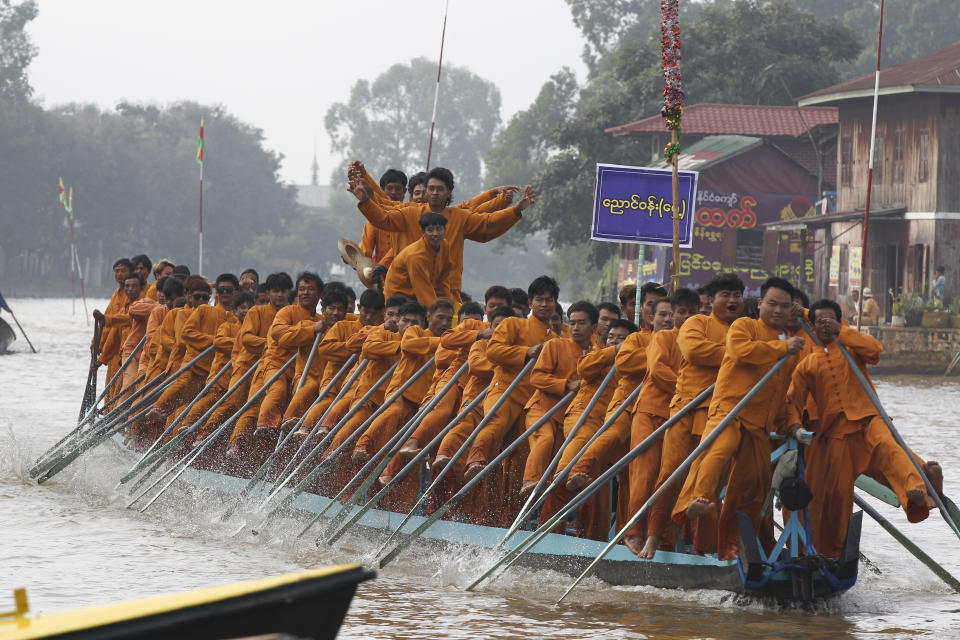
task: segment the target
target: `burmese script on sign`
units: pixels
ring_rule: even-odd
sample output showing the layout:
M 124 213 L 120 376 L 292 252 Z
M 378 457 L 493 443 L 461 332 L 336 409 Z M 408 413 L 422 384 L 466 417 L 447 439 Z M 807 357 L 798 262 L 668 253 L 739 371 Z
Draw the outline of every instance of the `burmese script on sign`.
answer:
M 597 164 L 597 181 L 593 211 L 592 239 L 613 242 L 639 243 L 651 245 L 672 246 L 674 213 L 679 224 L 679 241 L 682 248 L 690 248 L 692 239 L 693 219 L 698 173 L 693 171 L 678 171 L 678 198 L 675 206 L 673 200 L 671 170 L 603 164 Z

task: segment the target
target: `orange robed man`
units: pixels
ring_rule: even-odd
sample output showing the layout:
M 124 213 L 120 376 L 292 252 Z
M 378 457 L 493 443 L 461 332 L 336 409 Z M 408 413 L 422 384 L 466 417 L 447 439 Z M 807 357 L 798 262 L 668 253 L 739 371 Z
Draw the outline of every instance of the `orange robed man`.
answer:
M 670 299 L 659 301 L 655 309 L 654 334 L 647 348 L 647 372 L 639 395 L 635 403 L 628 448 L 632 449 L 658 429 L 669 416 L 671 402 L 676 390 L 677 373 L 682 359 L 677 342 L 678 332 L 688 318 L 699 312 L 700 302 L 698 293 L 686 288 L 679 288 Z M 652 492 L 659 473 L 662 449 L 660 441 L 632 461 L 629 466 L 629 489 L 623 523 L 642 507 Z M 644 518 L 628 535 L 627 547 L 639 551 L 645 539 L 648 518 Z
M 359 245 L 363 254 L 385 268 L 389 269 L 395 254 L 391 251 L 392 247 L 391 232 L 378 228 L 368 221 L 364 224 Z M 406 191 L 407 178 L 404 173 L 396 169 L 388 169 L 380 178 L 379 185 L 389 199 L 398 202 L 403 202 Z
M 762 537 L 766 532 L 760 528 L 762 507 L 771 485 L 770 446 L 769 433 L 786 420 L 786 410 L 782 400 L 787 390 L 792 372 L 797 363 L 795 355 L 803 349 L 805 341 L 800 336 L 789 337 L 786 331 L 793 305 L 793 286 L 781 278 L 771 277 L 761 286 L 760 319 L 740 318 L 731 325 L 726 338 L 726 349 L 718 376 L 703 437 L 708 435 L 775 364 L 786 355 L 790 357 L 736 416 L 705 452 L 694 462 L 673 512 L 673 519 L 679 526 L 717 509 L 720 491 L 726 481 L 726 495 L 718 516 L 717 551 L 720 560 L 735 557 L 739 547 L 739 535 L 736 520 L 737 511 L 747 514 Z
M 482 242 L 486 242 L 502 235 L 520 219 L 523 210 L 534 203 L 534 193 L 532 188 L 528 187 L 519 201 L 513 206 L 488 214 L 483 214 L 467 209 L 449 207 L 454 184 L 453 175 L 449 170 L 437 167 L 430 171 L 427 184 L 428 202 L 424 204 L 410 203 L 386 209 L 374 198 L 370 185 L 360 176 L 351 178 L 350 189 L 358 199 L 360 212 L 377 227 L 406 234 L 407 242 L 395 242 L 393 250 L 399 252 L 422 235 L 419 226 L 420 217 L 426 210 L 446 216 L 447 222 L 446 239 L 453 264 L 449 274 L 448 284 L 456 302 L 460 302 L 459 294 L 461 287 L 463 264 L 463 246 L 466 239 Z
M 536 363 L 530 373 L 530 384 L 536 389 L 526 404 L 526 427 L 529 428 L 568 393 L 578 391 L 581 386 L 578 365 L 584 357 L 598 348 L 594 336 L 599 313 L 594 304 L 580 300 L 569 307 L 570 337 L 547 341 L 541 350 Z M 564 439 L 564 415 L 569 409 L 569 404 L 563 412 L 557 412 L 544 424 L 530 435 L 528 442 L 530 450 L 527 456 L 519 498 L 523 500 L 540 480 Z
M 295 354 L 299 367 L 288 368 L 267 390 L 260 404 L 254 435 L 262 452 L 270 450 L 280 435 L 280 424 L 284 410 L 290 398 L 290 391 L 298 370 L 303 371 L 317 334 L 322 334 L 328 327 L 324 317 L 316 312 L 325 287 L 319 276 L 311 272 L 301 272 L 296 278 L 297 302 L 287 306 L 277 312 L 268 334 L 268 342 L 264 357 L 264 381 L 268 380 Z
M 159 304 L 153 307 L 147 321 L 145 335 L 147 340 L 141 352 L 137 369 L 137 375 L 142 381 L 140 386 L 148 381 L 147 372 L 161 348 L 161 340 L 156 338 L 158 330 L 161 326 L 168 312 L 176 306 L 185 304 L 184 289 L 183 283 L 174 278 L 166 277 L 163 282 L 161 291 L 158 291 L 158 299 L 163 301 Z
M 911 523 L 926 519 L 929 511 L 925 484 L 904 450 L 899 446 L 840 351 L 839 345 L 845 346 L 866 378 L 866 365 L 879 362 L 882 345 L 873 337 L 841 324 L 842 312 L 837 302 L 822 300 L 811 306 L 815 335 L 822 346 L 815 349 L 794 370 L 787 398 L 788 432 L 792 437 L 800 429 L 809 394 L 818 408 L 818 419 L 812 427 L 817 433 L 805 451 L 806 467 L 805 479 L 814 497 L 807 507 L 814 547 L 819 554 L 837 558 L 843 550 L 848 520 L 853 508 L 854 483 L 859 475 L 866 473 L 884 482 L 896 493 Z M 942 472 L 937 463 L 931 461 L 925 465 L 933 483 L 942 485 Z
M 136 329 L 134 333 L 134 319 L 130 312 L 130 307 L 138 301 L 143 290 L 141 277 L 133 272 L 123 282 L 122 295 L 118 299 L 119 305 L 112 309 L 108 306 L 106 314 L 94 309 L 93 316 L 104 323 L 104 332 L 111 331 L 111 337 L 107 344 L 109 351 L 100 354 L 101 361 L 117 367 L 112 371 L 108 368 L 108 381 L 146 333 L 146 319 L 138 307 Z M 137 367 L 131 362 L 124 371 L 123 378 L 115 384 L 109 396 L 114 397 L 136 378 Z M 135 336 L 135 341 L 127 345 L 132 332 Z
M 108 326 L 106 320 L 108 316 L 114 318 L 125 314 L 126 308 L 135 298 L 131 299 L 126 293 L 124 283 L 133 271 L 132 262 L 126 258 L 121 258 L 116 261 L 113 266 L 114 277 L 118 287 L 112 295 L 103 313 L 96 309 L 93 313 L 94 318 L 104 323 L 99 346 L 97 365 L 107 365 L 107 380 L 111 379 L 121 364 L 119 353 L 122 342 L 120 335 L 121 326 L 114 327 Z M 106 396 L 107 401 L 113 397 L 113 390 Z
M 493 379 L 483 403 L 485 415 L 490 413 L 494 406 L 519 373 L 527 361 L 538 357 L 543 345 L 547 340 L 559 337 L 550 327 L 550 320 L 556 310 L 556 300 L 559 295 L 559 285 L 549 276 L 540 276 L 533 281 L 528 289 L 532 315 L 528 318 L 507 318 L 495 330 L 488 345 L 486 356 L 495 366 Z M 528 378 L 519 383 L 497 412 L 478 434 L 469 451 L 464 478 L 469 481 L 500 453 L 504 441 L 512 430 L 518 430 L 523 424 L 523 408 L 535 390 Z
M 717 275 L 705 287 L 710 301 L 711 311 L 710 315 L 700 314 L 688 318 L 678 332 L 676 342 L 681 358 L 677 376 L 676 391 L 670 404 L 670 415 L 675 414 L 716 381 L 726 347 L 726 335 L 731 323 L 742 315 L 744 285 L 740 278 L 731 273 Z M 688 413 L 666 432 L 662 441 L 660 467 L 654 490 L 658 489 L 696 447 L 706 424 L 709 411 L 709 400 Z M 652 508 L 647 521 L 647 539 L 638 555 L 644 558 L 652 558 L 663 540 L 665 545 L 672 542 L 672 525 L 671 514 L 682 484 L 683 478 L 672 486 Z M 693 542 L 699 552 L 713 552 L 716 548 L 715 516 L 704 515 L 697 522 L 693 532 Z M 630 549 L 637 554 L 636 539 L 625 540 Z
M 238 385 L 245 374 L 259 361 L 257 368 L 215 412 L 201 429 L 203 433 L 208 433 L 234 415 L 251 395 L 261 388 L 264 381 L 262 356 L 266 347 L 269 330 L 276 315 L 287 303 L 294 282 L 286 272 L 268 274 L 265 284 L 269 300 L 267 304 L 258 304 L 248 311 L 241 325 L 237 340 L 240 345 L 237 355 L 234 357 L 228 389 Z M 227 455 L 238 460 L 239 449 L 229 450 L 235 445 L 245 442 L 252 434 L 256 421 L 256 413 L 252 408 L 238 420 L 228 442 Z M 198 433 L 197 441 L 202 439 Z
M 347 347 L 348 339 L 364 327 L 382 323 L 384 311 L 384 295 L 374 289 L 366 289 L 359 298 L 357 318 L 342 318 L 325 332 L 317 349 L 315 360 L 324 362 L 318 380 L 308 380 L 301 389 L 295 393 L 284 414 L 282 426 L 284 431 L 294 426 L 311 407 L 322 415 L 342 387 L 349 375 L 343 375 L 324 397 L 317 402 L 319 393 L 327 388 L 353 353 Z M 306 436 L 309 432 L 306 418 L 295 436 Z M 328 305 L 325 297 L 323 310 L 326 318 Z
M 443 215 L 427 211 L 421 215 L 419 223 L 423 237 L 405 248 L 397 254 L 387 275 L 384 285 L 384 296 L 401 295 L 409 299 L 414 299 L 427 308 L 438 298 L 450 299 L 453 295 L 449 288 L 450 272 L 453 267 L 449 247 L 444 240 L 447 228 L 447 220 Z

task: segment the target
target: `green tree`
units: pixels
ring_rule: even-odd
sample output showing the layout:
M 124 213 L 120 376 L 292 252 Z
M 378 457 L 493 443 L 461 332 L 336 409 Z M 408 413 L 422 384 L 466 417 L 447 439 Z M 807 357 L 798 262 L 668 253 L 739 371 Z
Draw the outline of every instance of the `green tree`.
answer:
M 36 49 L 25 30 L 25 26 L 37 16 L 37 6 L 35 0 L 28 0 L 15 4 L 10 0 L 0 0 L 0 105 L 10 99 L 23 101 L 33 93 L 27 77 L 27 68 L 36 54 Z
M 353 86 L 348 102 L 333 104 L 326 114 L 325 123 L 333 151 L 342 155 L 343 163 L 333 172 L 331 185 L 345 184 L 345 164 L 354 159 L 361 159 L 370 170 L 382 172 L 388 168 L 398 168 L 410 174 L 425 168 L 436 80 L 436 62 L 416 57 L 408 64 L 395 64 L 371 82 L 361 79 Z M 449 167 L 456 177 L 456 197 L 469 198 L 481 188 L 482 162 L 500 122 L 500 94 L 495 85 L 464 68 L 448 65 L 443 70 L 440 99 L 430 165 Z

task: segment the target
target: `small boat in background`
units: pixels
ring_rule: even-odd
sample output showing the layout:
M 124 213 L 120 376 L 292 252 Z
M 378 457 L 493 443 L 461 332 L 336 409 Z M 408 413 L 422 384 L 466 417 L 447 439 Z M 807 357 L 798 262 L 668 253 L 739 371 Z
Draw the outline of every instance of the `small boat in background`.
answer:
M 8 347 L 16 338 L 13 330 L 7 322 L 0 316 L 0 354 L 4 354 L 8 352 Z
M 136 639 L 140 640 L 238 638 L 270 634 L 289 634 L 297 638 L 335 639 L 359 583 L 373 578 L 375 573 L 355 564 L 350 564 L 289 574 L 263 579 L 33 617 L 26 615 L 29 609 L 25 592 L 19 589 L 15 596 L 17 608 L 11 613 L 0 613 L 0 640 L 54 639 L 73 640 Z

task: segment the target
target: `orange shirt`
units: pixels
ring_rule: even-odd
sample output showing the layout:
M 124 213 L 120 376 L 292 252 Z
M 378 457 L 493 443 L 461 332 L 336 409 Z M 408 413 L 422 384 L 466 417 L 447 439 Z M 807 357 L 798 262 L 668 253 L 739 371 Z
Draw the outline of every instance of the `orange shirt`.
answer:
M 352 402 L 359 400 L 387 371 L 400 357 L 401 335 L 378 325 L 358 334 L 350 339 L 347 344 L 361 342 L 361 357 L 370 361 L 355 385 Z M 383 404 L 389 380 L 375 392 L 370 401 L 378 405 Z
M 419 370 L 433 356 L 440 342 L 439 336 L 435 336 L 430 330 L 415 325 L 407 328 L 401 337 L 401 358 L 399 364 L 387 386 L 386 393 L 387 397 L 393 394 Z M 431 382 L 434 366 L 430 366 L 404 393 L 403 397 L 418 405 L 426 394 Z
M 647 373 L 643 381 L 643 385 L 634 407 L 634 412 L 640 411 L 667 419 L 670 413 L 669 407 L 676 391 L 677 375 L 682 358 L 677 342 L 679 328 L 655 332 L 647 348 Z
M 506 318 L 500 323 L 489 341 L 486 356 L 494 364 L 494 373 L 491 387 L 503 390 L 515 379 L 526 362 L 529 348 L 557 337 L 548 326 L 532 315 L 527 318 Z M 513 399 L 525 403 L 535 389 L 532 385 L 528 376 L 518 384 L 512 395 Z
M 607 407 L 607 413 L 619 407 L 620 403 L 642 383 L 646 374 L 647 364 L 647 347 L 652 337 L 652 332 L 646 329 L 642 329 L 627 336 L 616 355 L 615 364 L 617 369 L 618 381 L 612 397 Z
M 456 297 L 455 301 L 459 302 L 459 292 L 461 288 L 463 264 L 463 247 L 466 239 L 482 242 L 486 242 L 503 234 L 521 219 L 521 213 L 513 206 L 485 215 L 469 209 L 447 207 L 440 213 L 448 219 L 445 241 L 449 246 L 451 265 L 447 282 L 450 290 Z M 426 203 L 394 203 L 399 206 L 382 206 L 375 198 L 371 198 L 357 206 L 367 219 L 378 228 L 395 232 L 393 249 L 396 254 L 423 236 L 418 222 L 423 213 L 430 210 Z
M 131 320 L 131 326 L 122 345 L 120 353 L 121 357 L 125 358 L 129 356 L 140 341 L 146 334 L 147 325 L 152 311 L 158 304 L 156 301 L 148 298 L 143 298 L 132 303 L 128 309 L 128 313 Z
M 347 341 L 349 337 L 357 333 L 363 325 L 357 319 L 345 319 L 336 323 L 325 332 L 318 347 L 315 362 L 318 360 L 324 363 L 319 382 L 319 390 L 324 389 L 336 375 L 353 353 L 347 348 Z
M 577 365 L 585 356 L 593 350 L 593 345 L 587 350 L 582 349 L 576 342 L 568 338 L 558 338 L 545 343 L 529 376 L 530 384 L 536 388 L 524 407 L 529 410 L 536 408 L 540 413 L 544 413 L 556 404 L 567 392 L 567 382 L 579 379 Z
M 568 406 L 565 415 L 580 415 L 584 411 L 610 369 L 614 366 L 617 355 L 616 347 L 610 347 L 598 348 L 584 356 L 578 364 L 578 373 L 582 382 L 577 394 Z M 595 406 L 600 410 L 594 412 L 599 416 L 611 403 L 615 394 L 621 376 L 618 371 L 599 399 Z
M 170 309 L 165 305 L 157 305 L 151 311 L 146 326 L 146 330 L 145 334 L 147 339 L 146 343 L 140 355 L 138 373 L 144 374 L 153 362 L 160 348 L 160 339 L 154 340 L 158 330 Z
M 715 421 L 733 408 L 787 351 L 786 342 L 787 335 L 757 319 L 742 317 L 731 324 L 726 339 L 726 349 L 717 378 L 716 386 L 709 409 L 709 421 Z M 774 429 L 778 420 L 785 415 L 784 397 L 796 360 L 796 355 L 779 368 L 777 372 L 739 412 L 737 418 L 742 424 L 756 431 L 769 431 Z
M 101 364 L 106 364 L 118 355 L 122 342 L 122 335 L 120 328 L 129 326 L 130 320 L 126 312 L 129 302 L 122 287 L 119 287 L 112 295 L 110 300 L 104 311 L 104 327 L 100 342 L 100 351 L 98 359 Z
M 296 354 L 297 358 L 297 367 L 295 374 L 300 372 L 304 366 L 315 337 L 314 326 L 322 317 L 315 312 L 312 313 L 300 305 L 295 303 L 284 307 L 276 313 L 267 335 L 267 344 L 263 357 L 265 367 L 279 368 Z
M 241 349 L 233 361 L 234 371 L 247 369 L 262 356 L 267 342 L 267 336 L 271 325 L 278 311 L 272 304 L 253 306 L 246 314 L 236 341 L 241 344 Z
M 157 286 L 156 282 L 148 285 L 145 292 L 142 297 L 144 298 L 148 298 L 152 300 L 157 301 Z
M 198 306 L 184 323 L 180 333 L 180 339 L 185 345 L 183 360 L 184 364 L 196 357 L 203 351 L 214 344 L 214 339 L 220 325 L 226 320 L 228 313 L 225 308 L 220 305 L 212 306 L 207 304 L 203 304 Z M 205 377 L 209 372 L 214 357 L 212 353 L 206 355 L 194 365 Z
M 382 259 L 389 253 L 392 246 L 391 232 L 379 229 L 369 222 L 366 222 L 363 227 L 361 239 L 359 245 L 363 254 L 380 264 Z M 389 269 L 389 264 L 382 264 Z
M 449 284 L 450 274 L 453 264 L 450 258 L 449 246 L 444 241 L 439 251 L 434 251 L 423 237 L 406 247 L 395 257 L 386 277 L 383 293 L 386 299 L 394 295 L 402 295 L 409 299 L 416 299 L 421 305 L 428 307 L 438 298 L 451 298 L 452 294 Z
M 855 422 L 879 414 L 834 341 L 825 346 L 818 346 L 795 367 L 787 396 L 787 424 L 802 424 L 802 417 L 809 393 L 817 407 L 819 418 L 818 436 L 823 434 L 819 428 L 827 429 L 829 436 L 839 437 L 860 428 Z M 879 362 L 882 346 L 879 341 L 850 327 L 843 327 L 837 339 L 850 353 L 866 377 L 866 365 L 874 365 Z M 847 420 L 838 420 L 843 416 Z
M 473 400 L 490 385 L 493 375 L 494 369 L 493 365 L 486 356 L 489 340 L 479 340 L 470 347 L 468 354 L 468 375 L 462 395 L 462 403 L 466 404 Z
M 671 404 L 671 408 L 682 408 L 701 392 L 715 382 L 721 365 L 726 347 L 726 337 L 730 325 L 723 322 L 713 314 L 707 315 L 698 314 L 690 317 L 684 322 L 677 335 L 677 342 L 682 358 L 677 378 L 676 393 Z
M 236 338 L 240 328 L 240 323 L 236 317 L 232 314 L 228 314 L 224 322 L 218 327 L 213 341 L 214 351 L 213 359 L 209 369 L 208 384 L 212 376 L 221 370 L 231 358 L 235 350 Z M 229 380 L 229 376 L 225 379 Z

